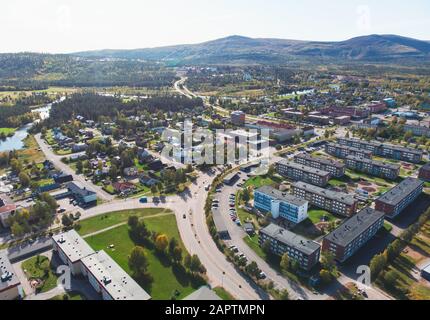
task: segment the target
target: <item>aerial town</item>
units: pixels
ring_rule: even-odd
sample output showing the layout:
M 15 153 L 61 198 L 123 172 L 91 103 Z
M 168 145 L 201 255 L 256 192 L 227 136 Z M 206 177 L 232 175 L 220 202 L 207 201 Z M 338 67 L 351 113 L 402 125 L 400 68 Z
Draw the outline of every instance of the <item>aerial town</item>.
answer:
M 366 63 L 332 60 L 326 64 L 308 57 L 308 63 L 259 64 L 260 58 L 232 51 L 239 46 L 260 46 L 250 38 L 233 36 L 192 47 L 194 57 L 177 62 L 157 58 L 158 52 L 128 55 L 128 51 L 84 52 L 63 56 L 26 53 L 0 55 L 0 300 L 392 300 L 430 300 L 430 69 L 429 64 L 387 65 L 378 61 Z M 213 63 L 206 61 L 209 50 L 226 48 L 227 62 L 214 52 Z M 93 68 L 100 68 L 100 76 L 87 75 Z M 430 45 L 427 41 L 428 52 L 423 61 L 430 62 Z

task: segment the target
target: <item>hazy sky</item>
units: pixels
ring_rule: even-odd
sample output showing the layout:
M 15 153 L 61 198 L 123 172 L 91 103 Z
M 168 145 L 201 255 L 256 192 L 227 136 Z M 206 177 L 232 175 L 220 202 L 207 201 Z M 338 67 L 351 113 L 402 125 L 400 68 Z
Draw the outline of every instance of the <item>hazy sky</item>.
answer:
M 426 40 L 430 40 L 430 0 L 360 0 L 188 0 L 0 0 L 0 27 L 1 33 L 0 52 L 34 51 L 59 53 L 108 48 L 139 48 L 188 43 L 197 43 L 231 35 L 242 35 L 252 37 L 271 37 L 289 39 L 318 40 L 344 40 L 355 36 L 367 34 L 397 34 Z

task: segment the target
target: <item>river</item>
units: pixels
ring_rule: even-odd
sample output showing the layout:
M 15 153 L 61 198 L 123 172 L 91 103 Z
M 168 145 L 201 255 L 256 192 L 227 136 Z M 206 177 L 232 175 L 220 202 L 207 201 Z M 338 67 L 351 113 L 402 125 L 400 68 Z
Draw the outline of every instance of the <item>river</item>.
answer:
M 16 130 L 13 136 L 8 138 L 5 140 L 0 140 L 0 152 L 15 150 L 20 150 L 25 147 L 24 140 L 27 138 L 29 129 L 31 128 L 33 124 L 29 123 Z M 43 120 L 49 117 L 49 114 L 53 103 L 51 103 L 39 108 L 37 108 L 32 110 L 32 112 L 38 112 L 40 115 L 40 119 Z

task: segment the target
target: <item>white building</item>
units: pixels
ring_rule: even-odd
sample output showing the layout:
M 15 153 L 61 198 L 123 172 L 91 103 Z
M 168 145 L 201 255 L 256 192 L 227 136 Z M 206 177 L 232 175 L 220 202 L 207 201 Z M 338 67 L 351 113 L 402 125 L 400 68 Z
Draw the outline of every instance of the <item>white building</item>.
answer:
M 5 300 L 14 300 L 19 298 L 22 294 L 22 289 L 21 284 L 9 260 L 8 255 L 6 250 L 2 250 L 0 253 L 0 301 Z
M 102 296 L 103 300 L 147 300 L 151 299 L 150 295 L 137 284 L 105 251 L 100 251 L 82 259 L 82 274 L 88 278 L 89 282 L 96 291 Z
M 77 275 L 81 274 L 81 260 L 85 257 L 95 253 L 95 252 L 81 237 L 74 229 L 65 233 L 53 236 L 53 248 L 54 252 L 57 252 L 60 258 L 65 264 L 69 266 L 73 275 Z

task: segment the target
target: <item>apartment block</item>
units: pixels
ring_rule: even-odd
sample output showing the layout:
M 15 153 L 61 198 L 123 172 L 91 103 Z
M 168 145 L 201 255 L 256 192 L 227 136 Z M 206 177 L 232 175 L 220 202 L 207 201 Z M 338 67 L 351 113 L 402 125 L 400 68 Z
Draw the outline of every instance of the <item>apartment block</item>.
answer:
M 423 155 L 423 151 L 415 149 L 398 146 L 390 144 L 382 143 L 374 141 L 366 141 L 354 138 L 338 138 L 338 143 L 342 145 L 370 151 L 373 155 L 378 156 L 385 158 L 403 161 L 415 163 L 421 163 Z
M 370 151 L 365 150 L 353 147 L 346 146 L 340 144 L 330 143 L 325 146 L 325 151 L 328 155 L 329 154 L 338 158 L 344 159 L 349 156 L 356 156 L 370 159 L 372 156 L 372 152 Z
M 383 227 L 384 221 L 384 213 L 368 207 L 359 212 L 354 216 L 350 218 L 342 224 L 336 229 L 325 237 L 324 236 L 322 247 L 323 252 L 331 252 L 335 257 L 338 262 L 343 263 L 351 257 L 361 248 L 377 233 L 379 229 Z
M 430 181 L 430 163 L 427 163 L 427 164 L 421 167 L 419 171 L 419 179 L 420 179 L 427 182 Z
M 302 269 L 309 271 L 319 262 L 321 249 L 319 244 L 315 242 L 302 237 L 293 233 L 274 224 L 271 224 L 259 232 L 259 244 L 261 247 L 268 241 L 270 244 L 270 249 L 275 255 L 282 256 L 287 253 L 291 260 L 297 261 Z
M 325 189 L 307 183 L 301 182 L 297 182 L 292 185 L 292 194 L 298 198 L 304 199 L 314 206 L 325 210 L 329 212 L 343 216 L 349 217 L 355 214 L 357 210 L 358 201 L 350 194 L 343 193 Z
M 246 118 L 246 114 L 242 111 L 233 111 L 231 114 L 231 120 L 232 124 L 236 125 L 237 126 L 243 126 L 245 123 Z
M 282 160 L 276 163 L 276 167 L 277 171 L 281 176 L 286 177 L 295 181 L 301 181 L 313 184 L 322 187 L 326 186 L 331 177 L 329 172 L 317 169 L 299 164 L 292 161 Z
M 396 217 L 408 206 L 412 203 L 419 197 L 423 190 L 424 182 L 419 179 L 409 177 L 400 183 L 389 191 L 385 193 L 375 201 L 375 206 L 376 210 L 384 212 L 387 217 L 392 219 Z
M 271 212 L 274 219 L 278 219 L 280 217 L 296 224 L 300 223 L 308 218 L 307 212 L 308 210 L 308 202 L 292 195 L 278 190 L 268 186 L 264 186 L 254 191 L 254 207 L 263 212 Z
M 400 173 L 400 168 L 401 166 L 397 164 L 393 164 L 385 162 L 377 161 L 371 159 L 353 156 L 348 156 L 345 161 L 346 167 L 353 170 L 386 179 L 394 180 L 398 178 Z
M 52 236 L 53 246 L 53 251 L 56 252 L 64 264 L 68 265 L 73 276 L 85 276 L 91 285 L 101 296 L 103 300 L 147 300 L 151 298 L 124 270 L 103 251 L 95 252 L 88 244 L 75 230 L 73 230 L 60 234 Z
M 0 250 L 0 301 L 7 300 L 15 300 L 22 296 L 22 290 L 21 283 L 18 277 L 15 272 L 8 257 L 8 250 Z
M 321 170 L 329 172 L 332 176 L 338 178 L 342 177 L 345 173 L 345 166 L 343 163 L 333 160 L 320 157 L 313 157 L 305 152 L 294 157 L 294 162 L 310 167 Z

